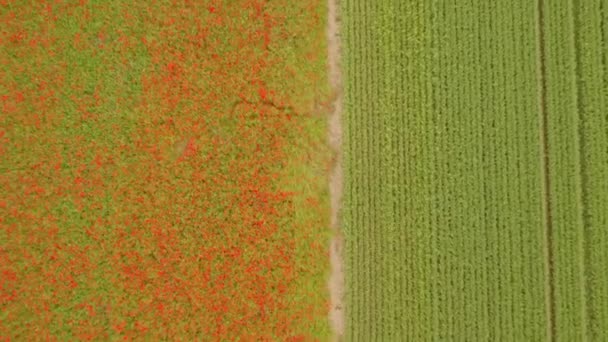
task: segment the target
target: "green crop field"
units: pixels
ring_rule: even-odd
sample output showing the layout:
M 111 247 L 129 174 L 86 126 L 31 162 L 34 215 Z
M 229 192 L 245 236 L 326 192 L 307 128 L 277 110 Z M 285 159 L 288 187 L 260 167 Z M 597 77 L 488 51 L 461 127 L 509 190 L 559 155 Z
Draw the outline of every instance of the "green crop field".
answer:
M 390 340 L 467 340 L 473 341 L 608 340 L 608 191 L 608 69 L 608 0 L 410 1 L 342 1 L 343 64 L 345 89 L 344 132 L 344 195 L 343 222 L 346 246 L 346 338 L 353 341 Z

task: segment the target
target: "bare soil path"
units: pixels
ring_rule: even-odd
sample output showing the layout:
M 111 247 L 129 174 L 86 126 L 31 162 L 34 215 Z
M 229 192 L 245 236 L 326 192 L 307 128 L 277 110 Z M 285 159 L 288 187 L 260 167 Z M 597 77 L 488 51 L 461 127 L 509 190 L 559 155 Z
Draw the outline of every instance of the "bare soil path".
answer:
M 329 80 L 333 91 L 336 95 L 333 102 L 332 110 L 329 117 L 329 143 L 334 155 L 334 161 L 329 180 L 330 185 L 331 217 L 330 223 L 333 235 L 331 240 L 330 251 L 331 272 L 329 282 L 331 306 L 329 314 L 330 323 L 334 334 L 333 341 L 342 341 L 344 334 L 344 307 L 343 303 L 344 293 L 344 275 L 343 256 L 344 240 L 340 228 L 340 210 L 342 199 L 343 180 L 342 169 L 342 154 L 341 150 L 342 138 L 341 114 L 343 107 L 342 88 L 342 82 L 340 66 L 339 10 L 339 0 L 328 0 L 328 22 L 327 26 L 328 54 Z

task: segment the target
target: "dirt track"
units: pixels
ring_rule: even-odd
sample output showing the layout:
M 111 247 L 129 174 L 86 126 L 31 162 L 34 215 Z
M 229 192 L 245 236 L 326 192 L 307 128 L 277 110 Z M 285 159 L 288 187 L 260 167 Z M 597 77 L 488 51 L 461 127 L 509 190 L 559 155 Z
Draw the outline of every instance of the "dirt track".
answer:
M 340 229 L 340 209 L 342 198 L 343 181 L 342 168 L 342 155 L 341 151 L 342 135 L 341 114 L 343 106 L 342 91 L 341 92 L 342 83 L 340 65 L 339 16 L 338 18 L 339 0 L 328 0 L 328 21 L 327 28 L 329 79 L 332 89 L 337 95 L 334 100 L 331 113 L 329 117 L 329 142 L 334 155 L 334 162 L 329 178 L 331 206 L 331 226 L 333 234 L 330 246 L 331 273 L 328 284 L 330 292 L 331 307 L 329 314 L 330 323 L 334 334 L 333 341 L 341 341 L 344 335 L 344 307 L 343 303 L 344 293 L 344 280 L 343 253 L 344 241 Z

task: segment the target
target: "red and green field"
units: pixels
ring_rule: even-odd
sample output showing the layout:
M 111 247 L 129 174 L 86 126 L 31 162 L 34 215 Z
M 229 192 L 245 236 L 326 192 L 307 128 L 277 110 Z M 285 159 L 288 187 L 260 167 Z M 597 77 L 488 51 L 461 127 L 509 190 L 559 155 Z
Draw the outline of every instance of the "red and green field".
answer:
M 607 341 L 608 333 L 608 0 L 0 0 L 0 341 L 142 340 L 154 341 Z
M 0 340 L 140 339 L 145 340 L 321 340 L 329 337 L 327 284 L 328 202 L 326 176 L 330 160 L 326 142 L 326 81 L 325 1 L 316 0 L 294 1 L 282 0 L 193 1 L 61 0 L 38 1 L 2 0 L 0 10 Z

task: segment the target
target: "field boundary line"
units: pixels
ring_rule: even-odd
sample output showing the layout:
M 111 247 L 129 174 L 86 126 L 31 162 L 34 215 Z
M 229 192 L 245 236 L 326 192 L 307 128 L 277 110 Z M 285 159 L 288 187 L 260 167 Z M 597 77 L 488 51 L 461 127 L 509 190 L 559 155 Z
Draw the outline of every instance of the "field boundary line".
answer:
M 546 293 L 547 337 L 549 341 L 556 341 L 555 314 L 555 299 L 553 241 L 553 231 L 551 205 L 551 185 L 549 168 L 548 133 L 546 68 L 545 61 L 546 54 L 545 47 L 545 36 L 544 27 L 545 23 L 544 12 L 544 0 L 537 0 L 536 17 L 537 55 L 538 94 L 539 106 L 540 136 L 541 155 L 539 159 L 543 190 L 542 197 L 545 244 L 545 283 Z
M 327 28 L 329 83 L 334 96 L 331 111 L 329 115 L 328 140 L 334 158 L 330 172 L 329 181 L 330 207 L 330 225 L 332 233 L 329 250 L 331 269 L 328 286 L 330 294 L 329 322 L 333 333 L 332 341 L 342 341 L 345 333 L 344 296 L 344 237 L 340 228 L 340 216 L 343 191 L 342 148 L 342 129 L 341 114 L 343 109 L 342 78 L 340 63 L 341 49 L 340 45 L 339 12 L 340 0 L 328 0 Z
M 579 217 L 582 230 L 579 244 L 580 252 L 580 261 L 581 295 L 581 302 L 582 306 L 581 315 L 582 319 L 583 339 L 587 340 L 590 322 L 589 307 L 587 300 L 589 291 L 587 271 L 587 265 L 589 254 L 587 247 L 587 228 L 588 226 L 586 201 L 588 197 L 587 189 L 588 181 L 585 170 L 587 168 L 583 151 L 585 150 L 585 142 L 583 137 L 584 124 L 583 119 L 584 113 L 583 98 L 583 87 L 581 86 L 582 70 L 580 35 L 578 28 L 581 23 L 579 9 L 577 8 L 580 4 L 573 0 L 570 3 L 571 7 L 571 24 L 573 31 L 571 44 L 573 45 L 575 53 L 575 76 L 573 81 L 575 89 L 575 96 L 577 115 L 577 123 L 575 132 L 577 145 L 575 150 L 578 154 L 578 177 L 577 181 L 580 187 L 578 196 L 580 201 L 580 208 Z

